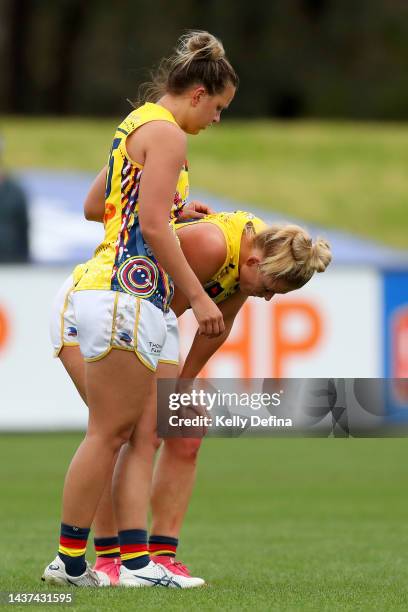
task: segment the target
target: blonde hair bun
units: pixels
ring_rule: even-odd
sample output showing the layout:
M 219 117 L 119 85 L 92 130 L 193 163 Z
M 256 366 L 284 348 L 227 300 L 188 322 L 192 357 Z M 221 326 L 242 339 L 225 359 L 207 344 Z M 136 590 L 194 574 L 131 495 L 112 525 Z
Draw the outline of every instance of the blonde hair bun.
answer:
M 303 228 L 293 226 L 294 232 L 292 242 L 292 251 L 294 260 L 300 264 L 303 264 L 306 273 L 324 272 L 331 260 L 331 253 L 329 243 L 322 238 L 318 238 L 314 244 L 312 239 Z
M 312 240 L 310 236 L 304 231 L 302 229 L 292 225 L 293 231 L 291 236 L 292 240 L 291 239 L 292 252 L 294 260 L 298 262 L 305 262 L 310 256 L 312 248 Z
M 225 57 L 225 50 L 220 40 L 219 40 L 213 35 L 205 31 L 192 31 L 194 32 L 189 32 L 181 37 L 177 51 L 178 56 L 184 60 L 185 60 L 185 65 L 194 60 L 204 59 L 208 60 L 217 61 Z
M 329 243 L 325 240 L 321 238 L 317 238 L 316 242 L 312 246 L 310 257 L 311 267 L 318 272 L 324 272 L 327 267 L 330 264 L 332 257 Z
M 332 259 L 330 244 L 325 240 L 319 237 L 314 244 L 312 239 L 306 231 L 298 225 L 290 224 L 276 224 L 261 232 L 254 237 L 254 245 L 263 251 L 263 260 L 260 266 L 264 274 L 284 278 L 289 282 L 299 287 L 308 282 L 315 272 L 324 272 Z

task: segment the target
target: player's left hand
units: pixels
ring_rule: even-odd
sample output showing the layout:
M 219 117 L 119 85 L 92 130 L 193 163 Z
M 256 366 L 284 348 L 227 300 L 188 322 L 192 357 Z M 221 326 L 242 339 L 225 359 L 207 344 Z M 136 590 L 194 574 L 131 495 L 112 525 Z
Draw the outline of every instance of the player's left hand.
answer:
M 178 221 L 185 221 L 191 219 L 199 219 L 204 217 L 207 215 L 216 213 L 211 207 L 208 206 L 208 205 L 196 200 L 193 200 L 184 206 L 181 212 L 178 217 Z

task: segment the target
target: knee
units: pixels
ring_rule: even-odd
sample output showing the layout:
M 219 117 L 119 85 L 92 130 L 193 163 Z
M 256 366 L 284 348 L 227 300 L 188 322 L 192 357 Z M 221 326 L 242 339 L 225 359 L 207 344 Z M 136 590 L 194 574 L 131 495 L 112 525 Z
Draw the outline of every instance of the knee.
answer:
M 161 444 L 161 438 L 160 440 L 154 432 L 141 432 L 136 429 L 133 433 L 129 440 L 129 446 L 136 450 L 139 454 L 141 453 L 145 455 L 155 455 Z
M 122 426 L 119 426 L 109 431 L 102 431 L 88 430 L 87 437 L 99 438 L 101 445 L 105 448 L 109 448 L 114 453 L 118 453 L 121 447 L 130 441 L 133 431 L 134 425 L 126 425 Z
M 191 463 L 195 463 L 197 459 L 202 440 L 198 439 L 177 438 L 172 440 L 168 439 L 164 442 L 167 452 L 171 453 L 175 457 L 180 460 L 185 461 Z
M 130 441 L 133 433 L 134 427 L 133 425 L 131 426 L 124 426 L 116 430 L 113 435 L 113 444 L 116 450 L 119 450 L 122 446 Z

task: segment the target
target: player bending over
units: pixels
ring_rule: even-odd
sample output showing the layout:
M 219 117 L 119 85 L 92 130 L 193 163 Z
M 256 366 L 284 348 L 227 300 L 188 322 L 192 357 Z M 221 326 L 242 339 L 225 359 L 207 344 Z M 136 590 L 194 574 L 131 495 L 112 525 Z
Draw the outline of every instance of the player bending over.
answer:
M 224 318 L 225 330 L 220 336 L 211 338 L 197 333 L 180 374 L 178 366 L 178 336 L 176 319 L 189 307 L 188 299 L 177 287 L 171 305 L 171 320 L 168 324 L 168 334 L 161 352 L 157 375 L 166 378 L 195 378 L 210 358 L 227 339 L 236 316 L 249 295 L 269 300 L 276 294 L 282 294 L 301 288 L 317 272 L 323 272 L 332 259 L 328 242 L 320 239 L 313 243 L 307 232 L 297 225 L 276 225 L 268 228 L 263 221 L 248 212 L 239 212 L 211 214 L 197 221 L 174 223 L 183 253 L 211 299 L 218 304 Z M 156 436 L 156 410 L 152 408 L 141 416 L 137 431 L 133 436 L 127 450 L 127 461 L 131 462 L 136 478 L 129 485 L 137 491 L 151 492 L 152 522 L 149 541 L 149 553 L 153 559 L 181 576 L 190 577 L 188 569 L 175 559 L 179 534 L 191 495 L 195 478 L 197 455 L 202 440 L 180 438 L 164 440 L 151 482 L 151 469 L 152 459 L 160 443 Z M 86 397 L 84 362 L 76 340 L 71 335 L 75 322 L 70 299 L 73 283 L 71 277 L 65 283 L 54 306 L 52 333 L 56 351 L 85 401 Z M 109 575 L 111 584 L 116 584 L 119 578 L 120 556 L 117 528 L 112 508 L 111 483 L 107 484 L 93 523 L 97 560 L 94 568 Z M 114 331 L 120 346 L 128 350 L 135 350 L 134 344 L 129 343 L 129 322 L 122 318 L 120 328 Z M 135 524 L 145 527 L 145 506 L 134 506 Z M 94 218 L 102 217 L 94 208 Z M 75 274 L 82 274 L 84 270 L 81 266 Z

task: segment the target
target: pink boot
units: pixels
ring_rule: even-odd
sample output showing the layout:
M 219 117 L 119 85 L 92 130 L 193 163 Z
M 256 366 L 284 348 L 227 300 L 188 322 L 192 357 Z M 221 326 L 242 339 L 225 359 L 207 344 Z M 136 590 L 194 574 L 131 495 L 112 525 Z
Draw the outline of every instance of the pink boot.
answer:
M 121 563 L 120 557 L 115 557 L 111 558 L 105 557 L 97 557 L 96 561 L 93 569 L 105 573 L 108 577 L 110 581 L 111 586 L 116 586 L 119 581 L 119 575 Z

